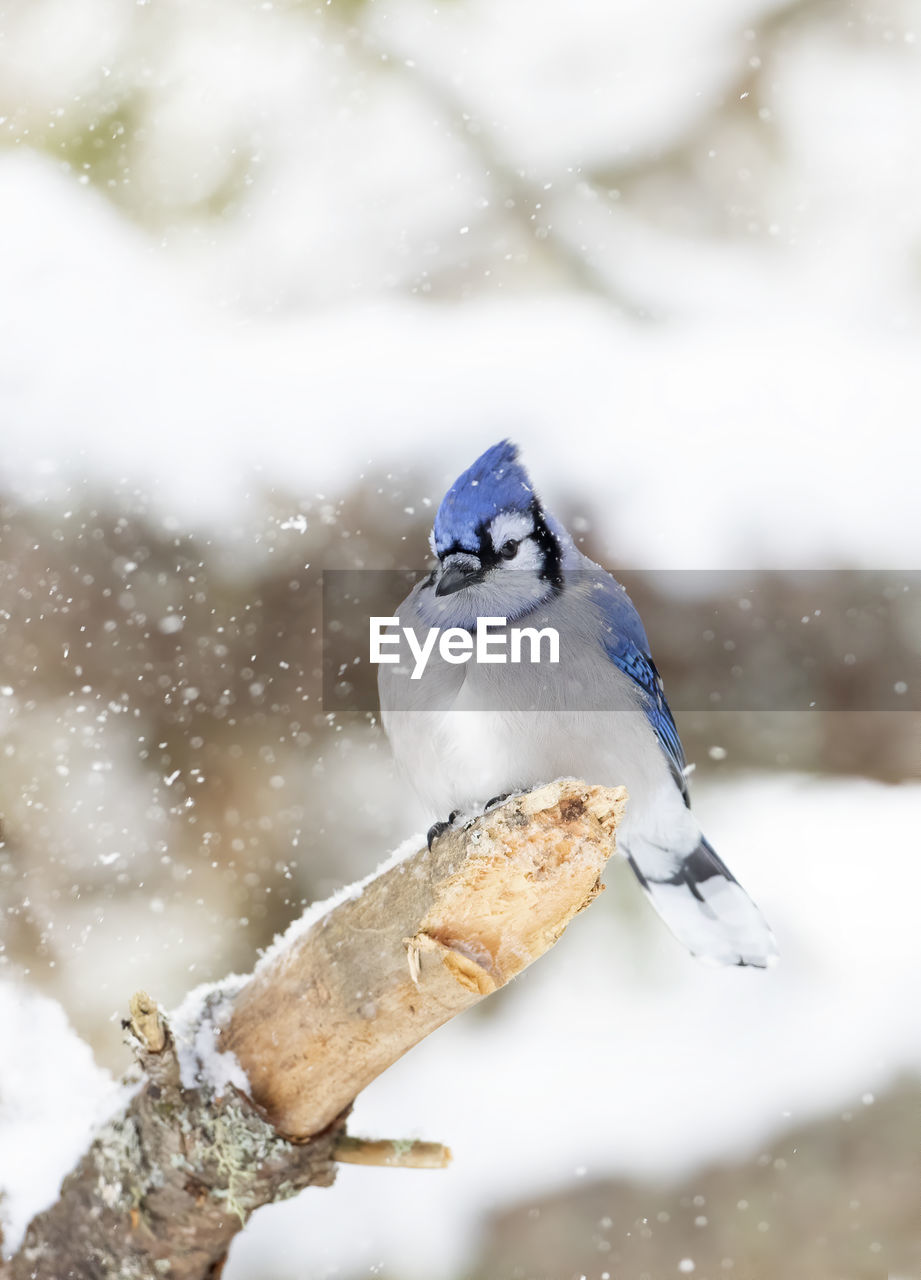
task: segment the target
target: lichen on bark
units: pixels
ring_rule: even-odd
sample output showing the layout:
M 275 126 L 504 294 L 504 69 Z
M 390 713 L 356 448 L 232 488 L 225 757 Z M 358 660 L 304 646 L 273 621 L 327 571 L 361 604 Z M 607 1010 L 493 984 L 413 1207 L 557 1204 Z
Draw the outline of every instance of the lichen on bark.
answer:
M 2 1274 L 12 1280 L 201 1280 L 217 1275 L 233 1238 L 257 1207 L 295 1195 L 307 1186 L 330 1186 L 335 1177 L 334 1146 L 345 1125 L 345 1114 L 307 1144 L 293 1144 L 280 1135 L 245 1096 L 231 1086 L 220 1096 L 211 1084 L 183 1087 L 173 1039 L 165 1025 L 164 1049 L 155 1054 L 137 1040 L 133 1041 L 138 1063 L 132 1075 L 137 1090 L 125 1108 L 101 1128 L 83 1159 L 65 1180 L 58 1202 L 31 1222 L 22 1246 Z

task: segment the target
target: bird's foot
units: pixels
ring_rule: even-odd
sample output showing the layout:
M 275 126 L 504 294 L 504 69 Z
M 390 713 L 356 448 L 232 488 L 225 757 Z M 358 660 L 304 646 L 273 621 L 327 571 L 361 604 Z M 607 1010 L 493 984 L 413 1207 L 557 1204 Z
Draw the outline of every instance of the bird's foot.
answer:
M 437 839 L 453 826 L 454 821 L 458 816 L 461 810 L 453 810 L 449 815 L 447 821 L 436 821 L 429 829 L 427 835 L 427 840 L 428 850 L 432 849 L 433 842 Z
M 462 813 L 461 809 L 455 809 L 449 815 L 447 820 L 435 822 L 429 829 L 427 835 L 427 843 L 430 851 L 433 843 L 437 839 L 453 826 Z M 468 811 L 468 815 L 464 824 L 465 828 L 473 824 L 481 814 L 501 805 L 514 793 L 512 791 L 495 796 L 486 803 L 482 810 L 475 809 L 472 813 Z
M 510 792 L 499 794 L 490 799 L 481 809 L 478 807 L 468 816 L 465 822 L 465 828 L 472 826 L 477 820 L 492 809 L 500 806 L 516 792 Z

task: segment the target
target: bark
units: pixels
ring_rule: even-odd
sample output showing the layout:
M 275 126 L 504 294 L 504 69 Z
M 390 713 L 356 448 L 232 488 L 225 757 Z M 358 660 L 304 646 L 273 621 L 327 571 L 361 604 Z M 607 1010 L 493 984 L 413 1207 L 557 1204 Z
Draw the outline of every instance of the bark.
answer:
M 232 1090 L 218 1098 L 210 1087 L 183 1088 L 172 1035 L 164 1028 L 163 1048 L 157 1054 L 138 1044 L 137 1092 L 121 1114 L 104 1127 L 77 1168 L 66 1179 L 58 1202 L 31 1222 L 23 1245 L 8 1267 L 9 1280 L 194 1280 L 216 1280 L 230 1243 L 254 1209 L 313 1185 L 330 1186 L 334 1179 L 333 1149 L 345 1117 L 305 1146 L 285 1142 L 246 1099 Z
M 230 1241 L 257 1207 L 334 1180 L 336 1158 L 391 1165 L 440 1167 L 449 1153 L 433 1144 L 373 1143 L 346 1138 L 344 1128 L 351 1101 L 364 1086 L 432 1030 L 503 985 L 554 944 L 572 918 L 603 888 L 600 879 L 626 799 L 625 792 L 566 779 L 515 798 L 377 874 L 321 916 L 297 923 L 265 956 L 252 975 L 211 989 L 171 1027 L 143 994 L 132 1000 L 130 1030 L 137 1061 L 126 1106 L 97 1135 L 85 1157 L 65 1181 L 58 1202 L 32 1221 L 21 1249 L 2 1271 L 4 1280 L 212 1280 L 219 1275 Z M 234 1061 L 207 1052 L 208 1041 L 224 1055 L 232 1052 L 247 1074 L 249 1097 L 216 1074 L 213 1065 Z

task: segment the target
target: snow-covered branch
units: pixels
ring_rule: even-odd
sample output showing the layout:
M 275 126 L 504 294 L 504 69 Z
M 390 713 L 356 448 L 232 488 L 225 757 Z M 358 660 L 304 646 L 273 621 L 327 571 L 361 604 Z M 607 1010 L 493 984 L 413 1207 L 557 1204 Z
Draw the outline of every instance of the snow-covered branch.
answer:
M 352 1100 L 360 1090 L 432 1030 L 503 985 L 552 946 L 572 918 L 596 896 L 626 798 L 625 792 L 566 779 L 509 800 L 464 827 L 448 830 L 430 849 L 400 851 L 366 880 L 307 912 L 264 956 L 253 974 L 195 991 L 173 1017 L 167 1019 L 143 993 L 133 998 L 128 1028 L 137 1061 L 130 1100 L 99 1132 L 52 1207 L 34 1219 L 19 1250 L 2 1272 L 5 1280 L 149 1280 L 166 1275 L 178 1280 L 217 1277 L 231 1240 L 255 1209 L 312 1185 L 330 1185 L 338 1158 L 379 1164 L 443 1164 L 442 1147 L 406 1152 L 345 1137 L 345 1121 Z

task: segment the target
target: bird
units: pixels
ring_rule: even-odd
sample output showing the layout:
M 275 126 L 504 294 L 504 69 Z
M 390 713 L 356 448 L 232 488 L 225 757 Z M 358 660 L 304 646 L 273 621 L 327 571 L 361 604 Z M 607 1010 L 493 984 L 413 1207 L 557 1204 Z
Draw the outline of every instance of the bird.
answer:
M 622 584 L 580 551 L 566 529 L 541 502 L 512 442 L 504 439 L 488 449 L 453 482 L 437 510 L 430 540 L 435 567 L 415 585 L 397 611 L 398 622 L 421 640 L 432 630 L 471 636 L 480 619 L 503 620 L 506 627 L 553 629 L 559 637 L 558 663 L 526 661 L 460 661 L 434 649 L 422 673 L 411 662 L 391 660 L 378 666 L 381 719 L 396 762 L 434 818 L 429 844 L 461 817 L 560 777 L 580 777 L 592 783 L 626 786 L 629 798 L 616 843 L 659 916 L 693 955 L 708 963 L 766 968 L 779 954 L 772 932 L 760 911 L 707 840 L 691 808 L 686 758 L 642 621 Z M 502 628 L 494 620 L 492 634 L 501 638 Z

